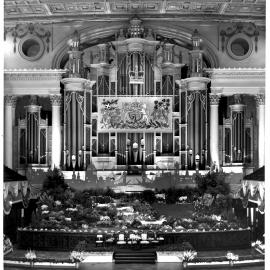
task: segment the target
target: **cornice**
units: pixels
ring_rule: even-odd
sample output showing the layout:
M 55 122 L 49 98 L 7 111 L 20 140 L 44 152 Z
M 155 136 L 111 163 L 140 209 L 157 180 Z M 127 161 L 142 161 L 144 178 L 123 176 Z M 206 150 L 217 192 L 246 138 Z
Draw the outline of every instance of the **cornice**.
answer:
M 253 76 L 263 78 L 265 78 L 265 68 L 215 68 L 213 69 L 204 69 L 205 72 L 209 75 L 211 79 L 215 78 L 247 78 Z
M 28 81 L 31 80 L 60 80 L 62 79 L 62 75 L 67 72 L 67 70 L 59 69 L 7 69 L 5 70 L 4 71 L 4 79 L 7 80 L 13 80 L 11 81 L 18 80 Z

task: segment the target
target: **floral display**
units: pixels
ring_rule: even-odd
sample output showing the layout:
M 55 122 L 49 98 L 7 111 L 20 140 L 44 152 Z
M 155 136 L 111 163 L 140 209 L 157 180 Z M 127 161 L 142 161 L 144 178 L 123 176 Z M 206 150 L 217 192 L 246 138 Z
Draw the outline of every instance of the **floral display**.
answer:
M 72 251 L 69 258 L 70 258 L 71 261 L 76 263 L 80 262 L 84 260 L 84 253 L 81 251 Z
M 215 211 L 210 207 L 205 208 L 205 205 L 215 204 L 220 199 L 224 199 L 222 194 L 217 194 L 213 203 L 213 196 L 209 194 L 200 197 L 188 190 L 188 193 L 178 192 L 170 189 L 161 193 L 157 193 L 146 191 L 141 194 L 132 195 L 122 194 L 117 194 L 110 190 L 89 190 L 79 191 L 71 190 L 68 186 L 63 183 L 61 176 L 55 173 L 56 176 L 52 176 L 51 180 L 46 182 L 45 188 L 39 198 L 37 211 L 32 216 L 32 220 L 30 228 L 36 229 L 59 230 L 63 231 L 76 230 L 80 230 L 89 231 L 91 227 L 104 230 L 112 227 L 118 230 L 134 229 L 147 230 L 153 230 L 161 232 L 186 232 L 236 230 L 245 227 L 235 218 L 228 219 L 222 213 Z M 181 217 L 165 216 L 158 213 L 158 208 L 156 211 L 152 205 L 153 200 L 165 200 L 168 205 L 167 198 L 173 198 L 174 196 L 178 202 L 189 202 L 193 197 L 194 201 L 193 205 L 194 207 L 193 214 L 187 218 Z M 57 182 L 61 188 L 61 193 L 59 190 Z
M 184 262 L 189 262 L 194 260 L 197 256 L 197 252 L 192 250 L 186 250 L 188 251 L 184 251 L 182 258 Z
M 265 250 L 265 245 L 259 240 L 256 241 L 251 243 L 251 246 L 258 250 L 263 254 L 264 254 Z
M 9 238 L 5 235 L 4 236 L 3 251 L 4 255 L 5 255 L 13 251 L 13 246 Z
M 228 251 L 226 255 L 227 260 L 231 261 L 235 261 L 239 260 L 239 255 L 237 255 L 229 251 Z
M 36 259 L 37 259 L 37 257 L 35 251 L 30 251 L 32 250 L 28 251 L 25 255 L 25 258 L 28 260 L 32 261 Z
M 75 192 L 65 191 L 63 195 L 63 200 L 58 199 L 56 200 L 51 196 L 42 194 L 38 203 L 38 208 L 36 213 L 32 220 L 31 228 L 55 229 L 58 230 L 81 229 L 88 230 L 91 226 L 103 228 L 113 227 L 121 229 L 126 228 L 158 230 L 162 232 L 205 231 L 233 230 L 241 228 L 241 224 L 236 220 L 227 220 L 220 215 L 212 214 L 202 211 L 198 211 L 194 204 L 194 214 L 189 218 L 184 218 L 166 217 L 157 213 L 150 204 L 143 200 L 123 198 L 124 199 L 115 199 L 109 196 L 102 199 L 98 196 L 93 196 L 84 191 L 79 193 Z M 181 196 L 181 201 L 186 200 L 186 196 Z

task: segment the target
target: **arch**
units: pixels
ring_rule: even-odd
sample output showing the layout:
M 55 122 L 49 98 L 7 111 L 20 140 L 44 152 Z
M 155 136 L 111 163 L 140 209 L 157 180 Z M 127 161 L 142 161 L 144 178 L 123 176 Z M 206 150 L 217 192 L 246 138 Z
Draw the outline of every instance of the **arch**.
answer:
M 179 40 L 184 45 L 178 45 L 190 49 L 192 45 L 191 37 L 194 29 L 188 29 L 183 27 L 177 26 L 172 27 L 168 26 L 163 26 L 160 22 L 156 23 L 152 23 L 151 21 L 144 21 L 143 24 L 146 28 L 151 28 L 154 33 L 162 36 L 168 38 Z M 126 28 L 129 24 L 128 20 L 123 23 L 110 23 L 110 26 L 104 27 L 100 27 L 93 29 L 94 26 L 90 26 L 83 29 L 79 30 L 80 35 L 82 44 L 92 42 L 96 40 L 108 37 L 116 34 L 122 28 Z M 202 48 L 204 52 L 204 57 L 211 66 L 210 68 L 215 68 L 219 67 L 219 62 L 215 52 L 216 49 L 212 43 L 205 37 L 201 35 L 202 41 Z M 60 68 L 61 62 L 63 58 L 64 58 L 68 51 L 68 46 L 67 44 L 73 33 L 71 33 L 66 39 L 62 40 L 56 51 L 55 55 L 52 62 L 52 68 Z

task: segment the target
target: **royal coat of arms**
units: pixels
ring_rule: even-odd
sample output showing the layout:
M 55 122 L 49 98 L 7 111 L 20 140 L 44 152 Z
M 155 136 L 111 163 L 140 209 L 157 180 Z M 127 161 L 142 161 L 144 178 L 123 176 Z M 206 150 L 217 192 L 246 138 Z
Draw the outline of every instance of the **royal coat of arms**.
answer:
M 144 129 L 149 131 L 153 131 L 165 129 L 171 129 L 171 123 L 172 119 L 171 112 L 171 99 L 167 98 L 159 99 L 151 97 L 138 97 L 134 98 L 128 97 L 119 97 L 118 99 L 106 98 L 108 99 L 103 98 L 103 99 L 99 104 L 99 120 L 98 118 L 99 126 L 99 130 L 103 130 L 120 129 L 131 130 Z

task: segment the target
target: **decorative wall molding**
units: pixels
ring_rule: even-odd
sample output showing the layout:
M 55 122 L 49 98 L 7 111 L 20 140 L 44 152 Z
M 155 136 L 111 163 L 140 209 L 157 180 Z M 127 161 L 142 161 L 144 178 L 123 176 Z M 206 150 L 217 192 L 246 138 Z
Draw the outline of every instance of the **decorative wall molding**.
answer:
M 212 69 L 204 69 L 205 72 L 209 75 L 211 79 L 220 77 L 225 78 L 247 78 L 251 76 L 255 76 L 259 78 L 265 78 L 265 69 L 263 68 L 216 68 Z
M 47 96 L 51 94 L 60 94 L 60 82 L 64 73 L 66 73 L 66 70 L 56 69 L 57 70 L 45 69 L 16 69 L 12 70 L 4 70 L 4 91 L 5 95 L 30 95 Z
M 62 75 L 67 72 L 66 70 L 56 69 L 14 69 L 12 70 L 4 70 L 4 79 L 7 80 L 13 80 L 11 81 L 18 80 L 28 81 L 51 80 L 60 80 L 62 79 Z
M 140 13 L 154 15 L 152 14 L 167 15 L 176 14 L 180 15 L 193 14 L 217 15 L 238 16 L 251 16 L 255 17 L 260 15 L 265 17 L 265 3 L 257 1 L 245 0 L 240 1 L 222 0 L 212 1 L 214 0 L 193 0 L 185 1 L 143 0 L 138 1 L 124 0 L 105 1 L 83 0 L 78 1 L 66 0 L 54 0 L 56 1 L 48 0 L 38 1 L 32 0 L 28 1 L 22 0 L 17 1 L 11 0 L 5 0 L 4 11 L 5 19 L 29 17 L 31 16 L 40 17 L 46 17 L 50 19 L 55 18 L 60 15 L 64 17 L 84 14 L 89 16 L 90 14 L 101 15 L 105 16 L 109 14 L 117 15 L 128 14 L 136 14 Z
M 222 43 L 221 46 L 223 52 L 225 49 L 225 45 L 228 40 L 234 36 L 241 33 L 251 38 L 254 37 L 255 46 L 255 50 L 257 53 L 257 47 L 259 32 L 256 25 L 252 23 L 237 23 L 235 24 L 230 26 L 225 29 L 220 30 L 221 42 Z
M 265 93 L 265 69 L 247 68 L 228 68 L 224 69 L 205 69 L 205 71 L 211 79 L 211 91 L 217 94 L 221 94 L 223 96 L 230 96 L 236 94 L 242 95 L 241 94 L 253 95 L 261 94 Z
M 14 47 L 13 48 L 15 54 L 16 50 L 17 38 L 23 38 L 27 36 L 27 35 L 31 36 L 35 36 L 41 39 L 43 39 L 46 44 L 47 50 L 46 48 L 47 53 L 49 52 L 50 48 L 50 41 L 51 33 L 46 27 L 42 25 L 37 23 L 33 24 L 34 23 L 31 23 L 27 24 L 18 24 L 14 27 L 5 27 L 4 30 L 4 40 L 5 40 L 8 33 L 11 33 L 13 40 Z

